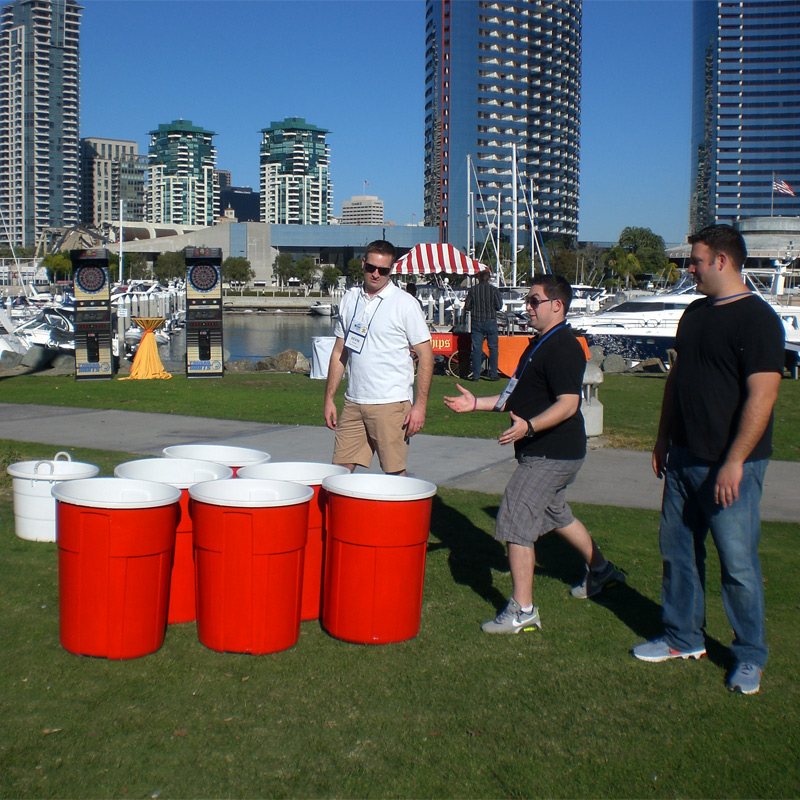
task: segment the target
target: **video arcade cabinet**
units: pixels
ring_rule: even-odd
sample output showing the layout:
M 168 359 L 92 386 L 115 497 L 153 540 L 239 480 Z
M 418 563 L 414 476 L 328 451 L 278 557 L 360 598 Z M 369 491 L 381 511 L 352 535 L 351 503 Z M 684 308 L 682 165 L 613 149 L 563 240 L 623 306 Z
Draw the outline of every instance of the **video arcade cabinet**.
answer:
M 109 252 L 103 248 L 96 249 L 70 250 L 70 256 L 73 267 L 73 289 L 75 301 L 75 380 L 92 379 L 111 379 L 114 373 L 114 358 L 112 350 L 112 321 L 109 274 Z
M 223 340 L 221 268 L 222 258 L 222 248 L 198 248 L 186 247 L 184 253 L 187 273 L 186 288 L 186 377 L 223 377 Z

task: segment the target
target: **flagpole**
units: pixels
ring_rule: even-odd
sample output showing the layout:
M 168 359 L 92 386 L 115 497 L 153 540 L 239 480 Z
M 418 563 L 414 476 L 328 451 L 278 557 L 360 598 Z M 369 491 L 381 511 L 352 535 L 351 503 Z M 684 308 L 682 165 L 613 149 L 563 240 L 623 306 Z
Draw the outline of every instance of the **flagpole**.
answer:
M 775 182 L 775 173 L 773 169 L 772 174 L 772 181 L 771 204 L 771 218 L 774 217 L 774 204 Z

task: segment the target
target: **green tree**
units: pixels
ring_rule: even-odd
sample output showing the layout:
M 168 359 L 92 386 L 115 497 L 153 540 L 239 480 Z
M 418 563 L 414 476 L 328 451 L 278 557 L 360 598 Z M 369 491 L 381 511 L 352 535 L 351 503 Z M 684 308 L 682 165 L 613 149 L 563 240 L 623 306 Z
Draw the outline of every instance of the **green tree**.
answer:
M 309 257 L 304 257 L 296 262 L 294 266 L 294 272 L 293 277 L 296 277 L 301 283 L 308 287 L 312 285 L 314 280 L 316 268 L 313 260 Z
M 59 280 L 67 280 L 72 274 L 73 269 L 71 260 L 68 254 L 61 252 L 48 254 L 43 258 L 41 263 L 47 268 L 48 276 L 51 282 L 55 282 Z
M 222 263 L 221 270 L 223 281 L 232 284 L 239 284 L 241 293 L 243 294 L 245 285 L 255 277 L 255 273 L 252 269 L 249 261 L 242 257 L 229 257 Z
M 322 281 L 326 288 L 326 291 L 329 293 L 331 289 L 335 289 L 338 285 L 339 278 L 342 274 L 340 270 L 335 267 L 328 265 L 323 268 L 322 275 Z
M 145 254 L 141 253 L 127 253 L 123 252 L 123 279 L 126 281 L 146 278 L 148 273 L 147 263 Z M 109 271 L 112 282 L 119 280 L 119 253 L 113 251 L 109 253 Z
M 168 252 L 159 254 L 154 269 L 154 274 L 157 280 L 161 282 L 167 282 L 171 279 L 181 277 L 185 275 L 186 269 L 184 255 L 182 251 Z
M 291 253 L 284 253 L 278 255 L 273 264 L 273 272 L 278 278 L 281 285 L 284 285 L 290 278 L 294 276 L 294 262 Z
M 347 281 L 348 285 L 354 285 L 362 283 L 364 274 L 363 272 L 362 259 L 354 257 L 348 261 L 347 268 Z
M 605 264 L 610 268 L 620 281 L 624 279 L 626 289 L 630 284 L 630 279 L 644 271 L 636 256 L 620 245 L 617 245 L 608 251 L 604 257 Z
M 666 267 L 668 262 L 665 252 L 665 244 L 662 237 L 652 232 L 650 228 L 634 227 L 625 227 L 621 233 L 618 242 L 620 246 L 635 256 L 641 267 L 640 271 L 659 275 Z

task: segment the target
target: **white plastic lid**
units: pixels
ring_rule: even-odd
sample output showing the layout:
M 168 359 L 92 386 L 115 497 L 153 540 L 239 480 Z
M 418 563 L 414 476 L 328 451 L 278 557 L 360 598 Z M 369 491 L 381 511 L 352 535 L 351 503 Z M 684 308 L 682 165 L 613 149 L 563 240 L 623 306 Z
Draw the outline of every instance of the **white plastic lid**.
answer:
M 229 467 L 221 464 L 203 460 L 174 458 L 165 457 L 134 460 L 117 465 L 114 471 L 115 476 L 125 478 L 154 481 L 171 485 L 180 489 L 184 489 L 198 483 L 231 478 L 234 471 Z
M 238 478 L 197 484 L 188 489 L 189 496 L 194 500 L 208 504 L 235 508 L 239 507 L 250 508 L 287 506 L 309 502 L 315 494 L 313 489 L 295 482 L 262 479 Z
M 100 472 L 99 467 L 85 462 L 79 462 L 56 460 L 38 460 L 36 461 L 26 461 L 18 462 L 7 467 L 7 473 L 16 478 L 30 479 L 36 481 L 49 481 L 53 482 L 73 479 L 94 477 Z
M 165 447 L 162 452 L 164 456 L 171 458 L 183 458 L 210 461 L 232 467 L 239 467 L 263 463 L 270 460 L 270 454 L 259 450 L 234 446 L 207 444 L 186 444 Z
M 98 508 L 117 509 L 154 508 L 178 502 L 181 495 L 180 490 L 172 486 L 157 482 L 114 477 L 104 477 L 64 482 L 54 485 L 51 493 L 57 500 L 74 505 Z
M 290 481 L 310 486 L 321 485 L 324 479 L 331 476 L 349 474 L 349 470 L 345 466 L 313 462 L 271 462 L 242 468 L 238 472 L 238 478 L 270 479 Z
M 436 494 L 437 488 L 435 484 L 419 479 L 402 476 L 366 474 L 348 474 L 329 477 L 324 479 L 322 485 L 330 493 L 361 499 L 384 501 L 408 501 L 425 499 Z

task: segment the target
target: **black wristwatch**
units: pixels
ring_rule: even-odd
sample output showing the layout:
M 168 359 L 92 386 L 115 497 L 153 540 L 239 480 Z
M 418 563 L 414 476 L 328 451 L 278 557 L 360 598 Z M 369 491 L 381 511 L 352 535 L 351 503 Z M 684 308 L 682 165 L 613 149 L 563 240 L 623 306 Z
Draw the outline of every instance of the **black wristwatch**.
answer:
M 530 420 L 527 420 L 527 433 L 524 435 L 529 438 L 534 436 L 535 434 L 535 430 Z

